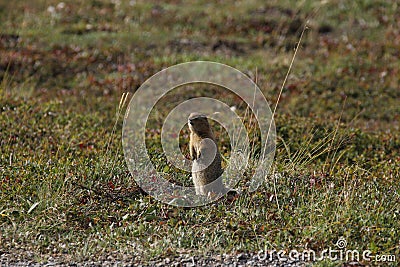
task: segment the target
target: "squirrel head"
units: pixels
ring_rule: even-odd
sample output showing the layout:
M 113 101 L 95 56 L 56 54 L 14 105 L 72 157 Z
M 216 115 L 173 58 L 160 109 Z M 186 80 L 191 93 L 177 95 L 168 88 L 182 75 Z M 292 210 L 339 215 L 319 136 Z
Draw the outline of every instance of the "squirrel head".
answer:
M 188 123 L 190 131 L 200 136 L 201 137 L 207 137 L 209 138 L 214 136 L 207 118 L 206 115 L 199 113 L 191 113 L 188 118 Z

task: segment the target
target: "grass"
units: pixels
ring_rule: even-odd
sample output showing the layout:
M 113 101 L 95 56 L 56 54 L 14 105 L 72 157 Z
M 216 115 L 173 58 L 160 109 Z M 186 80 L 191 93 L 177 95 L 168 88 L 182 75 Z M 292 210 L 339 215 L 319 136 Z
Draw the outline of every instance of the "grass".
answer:
M 314 1 L 224 2 L 217 3 L 172 1 L 161 4 L 145 1 L 87 1 L 80 3 L 66 0 L 63 8 L 53 1 L 36 0 L 28 2 L 0 1 L 0 79 L 1 156 L 0 161 L 0 250 L 24 255 L 40 262 L 53 257 L 72 262 L 111 254 L 118 258 L 131 257 L 143 262 L 179 254 L 198 255 L 213 253 L 255 252 L 266 249 L 312 249 L 320 251 L 334 245 L 340 236 L 346 237 L 349 249 L 370 250 L 375 254 L 394 254 L 399 259 L 400 168 L 398 39 L 398 5 L 384 1 L 331 1 L 320 7 Z M 122 95 L 127 92 L 132 93 L 149 77 L 166 66 L 191 60 L 214 60 L 236 67 L 254 79 L 257 69 L 257 82 L 270 103 L 275 103 L 302 27 L 308 19 L 309 26 L 279 103 L 276 115 L 277 147 L 273 168 L 264 185 L 253 193 L 245 191 L 236 198 L 226 198 L 207 206 L 189 209 L 164 205 L 145 195 L 136 185 L 125 164 L 121 143 L 123 109 L 118 109 Z M 187 99 L 188 95 L 176 91 L 161 102 L 146 131 L 147 146 L 160 160 L 155 163 L 160 170 L 168 166 L 160 152 L 160 122 L 176 102 Z M 246 106 L 228 91 L 202 90 L 201 95 L 217 96 L 236 106 L 240 114 L 245 114 Z M 229 137 L 216 123 L 221 149 L 229 158 Z M 181 183 L 190 184 L 189 173 L 174 176 L 170 168 L 171 175 Z M 186 154 L 187 128 L 180 133 L 182 151 Z

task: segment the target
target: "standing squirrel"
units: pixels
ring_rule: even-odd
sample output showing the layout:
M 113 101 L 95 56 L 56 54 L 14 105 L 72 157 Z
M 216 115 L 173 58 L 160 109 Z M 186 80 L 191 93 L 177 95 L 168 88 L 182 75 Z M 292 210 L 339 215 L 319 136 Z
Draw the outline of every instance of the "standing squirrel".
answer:
M 228 191 L 223 184 L 221 176 L 223 172 L 221 165 L 221 158 L 214 134 L 205 115 L 198 113 L 191 113 L 188 119 L 188 123 L 190 131 L 190 140 L 189 147 L 191 160 L 193 161 L 192 168 L 192 177 L 196 192 L 196 195 L 202 195 L 209 196 L 210 193 L 219 194 L 223 194 Z

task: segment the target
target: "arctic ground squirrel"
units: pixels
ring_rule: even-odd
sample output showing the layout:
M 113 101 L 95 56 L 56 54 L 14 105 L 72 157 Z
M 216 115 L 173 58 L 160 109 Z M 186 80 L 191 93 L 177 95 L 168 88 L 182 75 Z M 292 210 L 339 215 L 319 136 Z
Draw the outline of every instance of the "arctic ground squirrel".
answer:
M 198 113 L 191 113 L 188 119 L 188 123 L 190 131 L 190 140 L 189 147 L 191 160 L 193 161 L 192 168 L 192 177 L 196 192 L 196 195 L 210 196 L 210 194 L 224 194 L 227 190 L 223 184 L 221 176 L 223 172 L 221 165 L 221 157 L 214 134 L 205 115 Z

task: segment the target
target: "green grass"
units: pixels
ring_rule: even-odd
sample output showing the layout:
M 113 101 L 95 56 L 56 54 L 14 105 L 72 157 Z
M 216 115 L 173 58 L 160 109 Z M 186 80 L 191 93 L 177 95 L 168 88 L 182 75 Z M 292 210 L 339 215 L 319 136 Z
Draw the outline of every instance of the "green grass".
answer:
M 0 250 L 18 253 L 31 251 L 38 262 L 55 256 L 66 261 L 100 258 L 110 252 L 121 258 L 125 255 L 144 261 L 179 254 L 199 255 L 210 253 L 256 252 L 265 249 L 313 249 L 317 252 L 333 246 L 340 236 L 346 237 L 349 249 L 370 250 L 375 254 L 393 254 L 400 257 L 400 186 L 400 166 L 398 41 L 400 37 L 397 30 L 399 5 L 385 1 L 332 1 L 319 9 L 315 1 L 223 2 L 218 3 L 173 1 L 159 5 L 146 1 L 112 3 L 108 1 L 65 1 L 66 7 L 57 9 L 55 1 L 34 0 L 25 3 L 21 1 L 0 1 L 0 107 L 1 135 L 0 162 Z M 192 60 L 211 60 L 232 65 L 255 79 L 271 104 L 275 103 L 301 30 L 307 19 L 309 27 L 279 104 L 276 116 L 277 148 L 272 173 L 255 193 L 246 192 L 234 199 L 227 197 L 207 206 L 189 209 L 167 206 L 142 193 L 126 167 L 121 144 L 123 111 L 117 108 L 124 92 L 133 93 L 149 76 L 170 65 Z M 175 103 L 190 97 L 178 91 L 164 99 L 148 125 L 146 142 L 150 152 L 161 159 L 154 161 L 160 170 L 168 169 L 160 149 L 160 123 Z M 226 91 L 205 91 L 201 94 L 217 96 L 238 107 L 239 114 L 245 114 L 246 105 Z M 229 139 L 219 126 L 214 126 L 220 136 L 220 146 L 229 158 Z M 179 183 L 190 184 L 189 174 L 176 174 L 169 169 L 172 178 Z M 186 154 L 187 128 L 181 134 L 181 147 Z M 47 10 L 51 4 L 57 11 L 51 15 Z

